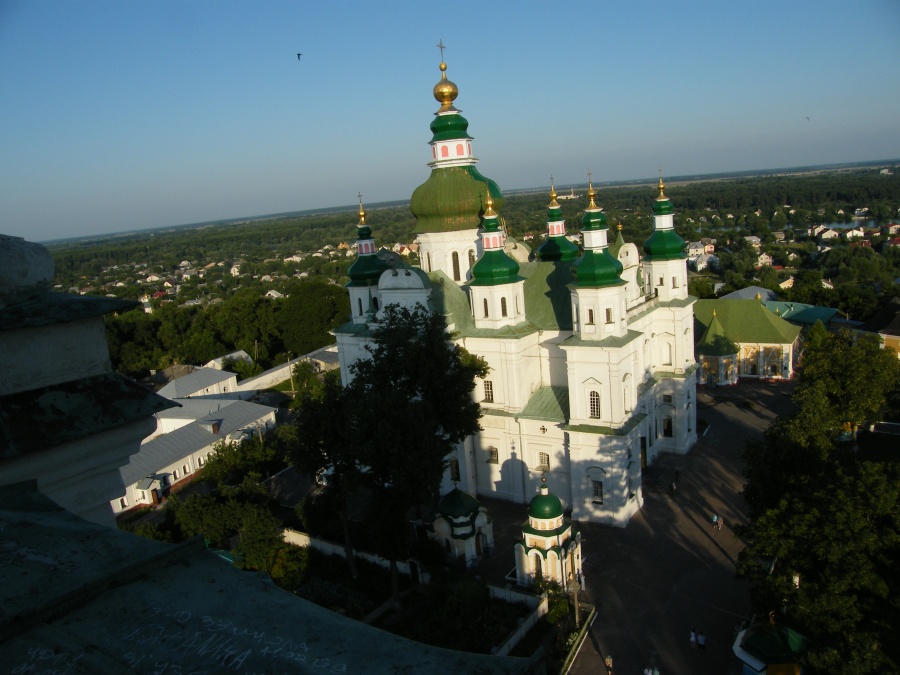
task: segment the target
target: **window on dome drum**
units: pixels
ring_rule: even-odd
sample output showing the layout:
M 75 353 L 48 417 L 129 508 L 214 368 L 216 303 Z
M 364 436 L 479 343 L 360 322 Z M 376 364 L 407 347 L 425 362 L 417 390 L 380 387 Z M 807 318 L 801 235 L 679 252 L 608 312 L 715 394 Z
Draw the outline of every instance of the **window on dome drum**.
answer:
M 594 324 L 594 318 L 593 309 L 588 309 L 588 315 L 587 324 L 590 325 Z
M 183 475 L 187 475 L 189 472 L 188 465 L 184 464 L 182 468 L 183 474 Z
M 489 309 L 488 300 L 485 298 L 483 302 L 484 315 L 484 319 L 489 317 Z
M 447 146 L 442 146 L 441 149 L 441 156 L 445 158 L 449 156 L 449 151 Z
M 506 298 L 502 296 L 501 301 L 501 313 L 502 317 L 507 317 L 507 305 Z
M 538 452 L 538 467 L 542 470 L 546 471 L 550 469 L 550 457 L 548 453 L 542 452 Z
M 127 501 L 124 497 L 120 499 L 120 505 L 123 509 L 127 508 Z
M 458 156 L 462 156 L 466 153 L 464 153 L 464 148 L 463 144 L 457 144 L 456 149 L 456 155 Z
M 178 471 L 176 468 L 173 472 L 173 477 L 176 481 L 178 478 Z
M 492 403 L 494 400 L 493 386 L 492 381 L 488 380 L 484 380 L 484 402 Z
M 600 418 L 600 398 L 599 393 L 595 391 L 591 391 L 589 394 L 589 413 L 591 418 Z
M 470 249 L 468 252 L 468 257 L 469 269 L 470 269 L 475 265 L 476 259 L 474 250 Z
M 429 251 L 426 255 L 428 272 L 433 272 L 431 258 L 431 254 Z
M 488 454 L 487 463 L 494 464 L 499 464 L 499 452 L 497 447 L 491 446 L 487 448 Z
M 672 279 L 672 288 L 677 288 L 678 286 L 677 281 L 677 277 L 673 276 Z
M 454 281 L 459 281 L 461 277 L 460 276 L 460 271 L 459 254 L 455 250 L 452 254 L 452 259 L 453 277 Z
M 452 482 L 457 483 L 461 481 L 460 474 L 460 470 L 459 463 L 458 459 L 453 458 L 449 461 L 449 465 L 450 477 Z
M 603 485 L 602 481 L 598 481 L 592 480 L 592 503 L 602 505 L 603 503 Z
M 204 464 L 204 460 L 203 457 L 198 457 L 198 466 L 202 468 Z
M 608 324 L 613 322 L 612 313 L 612 309 L 607 307 L 605 311 L 606 315 L 606 323 Z

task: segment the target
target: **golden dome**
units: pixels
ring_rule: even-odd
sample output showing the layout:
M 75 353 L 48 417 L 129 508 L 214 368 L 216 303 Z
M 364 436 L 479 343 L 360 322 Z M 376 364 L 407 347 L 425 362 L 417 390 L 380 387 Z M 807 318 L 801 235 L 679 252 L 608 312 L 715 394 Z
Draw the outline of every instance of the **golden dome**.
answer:
M 361 195 L 362 194 L 358 195 L 359 199 L 359 206 L 358 215 L 360 220 L 359 223 L 361 225 L 365 225 L 365 221 L 366 213 L 363 207 Z
M 668 199 L 664 193 L 665 186 L 662 179 L 661 174 L 658 183 L 659 195 L 657 201 L 667 200 Z
M 487 218 L 492 217 L 496 217 L 497 213 L 493 209 L 493 200 L 488 192 L 486 201 L 485 205 L 487 207 L 484 212 L 484 217 Z
M 589 191 L 588 189 L 589 204 L 587 208 L 589 210 L 598 208 L 595 202 L 596 193 L 592 185 L 592 181 L 589 181 Z
M 434 86 L 433 93 L 436 100 L 441 103 L 441 107 L 438 112 L 444 112 L 454 110 L 453 101 L 458 97 L 458 87 L 451 81 L 447 79 L 446 72 L 447 67 L 446 63 L 441 62 L 439 67 L 442 72 L 441 80 Z
M 555 190 L 553 179 L 551 176 L 551 179 L 550 203 L 547 208 L 559 208 L 559 205 L 557 201 L 558 196 Z

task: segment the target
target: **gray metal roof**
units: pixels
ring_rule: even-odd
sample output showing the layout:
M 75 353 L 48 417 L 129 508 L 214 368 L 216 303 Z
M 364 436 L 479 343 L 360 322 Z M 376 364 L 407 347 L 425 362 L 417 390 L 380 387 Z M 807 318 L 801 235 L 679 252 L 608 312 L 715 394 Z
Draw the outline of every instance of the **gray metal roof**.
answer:
M 254 425 L 276 409 L 244 401 L 236 401 L 230 405 L 205 416 L 192 423 L 143 444 L 139 452 L 131 456 L 129 463 L 120 469 L 125 486 L 130 485 L 195 452 L 202 450 L 218 441 L 227 439 L 229 434 Z M 203 423 L 219 422 L 218 433 L 212 433 Z
M 160 389 L 158 393 L 162 396 L 171 399 L 176 399 L 185 397 L 207 388 L 237 376 L 231 372 L 210 368 L 198 368 L 188 374 L 173 381 Z

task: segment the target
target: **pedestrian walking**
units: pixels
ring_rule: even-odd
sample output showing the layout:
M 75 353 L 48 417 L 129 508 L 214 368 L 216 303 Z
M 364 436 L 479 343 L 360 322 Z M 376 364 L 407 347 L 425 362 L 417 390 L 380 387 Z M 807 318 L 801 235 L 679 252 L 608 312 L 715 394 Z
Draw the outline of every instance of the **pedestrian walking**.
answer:
M 608 675 L 612 675 L 613 661 L 612 657 L 609 655 L 607 655 L 604 660 Z
M 697 648 L 701 653 L 705 651 L 705 645 L 706 641 L 704 633 L 700 632 L 697 636 Z
M 676 492 L 676 486 L 677 488 L 675 481 L 672 481 L 669 486 L 670 492 L 673 498 L 675 496 Z
M 723 526 L 724 520 L 722 517 L 719 517 L 716 523 L 716 530 L 721 531 Z
M 697 644 L 697 635 L 694 629 L 695 628 L 691 628 L 690 633 L 690 646 L 692 649 L 696 648 Z
M 713 513 L 711 520 L 712 520 L 712 525 L 713 529 L 718 529 L 718 525 L 719 517 L 717 513 Z

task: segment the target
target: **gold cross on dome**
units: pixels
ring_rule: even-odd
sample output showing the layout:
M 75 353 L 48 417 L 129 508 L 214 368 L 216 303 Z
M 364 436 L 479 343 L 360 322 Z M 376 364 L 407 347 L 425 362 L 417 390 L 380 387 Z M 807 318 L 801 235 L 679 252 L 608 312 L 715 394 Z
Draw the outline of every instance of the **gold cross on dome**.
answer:
M 446 46 L 442 43 L 442 39 L 439 39 L 439 43 L 436 46 L 440 49 L 441 55 L 441 60 L 443 63 L 443 50 L 444 50 Z

